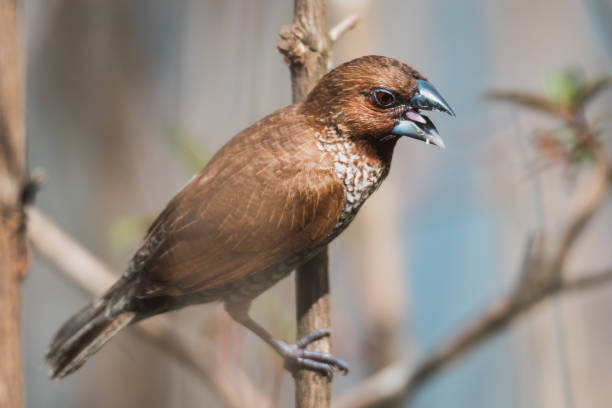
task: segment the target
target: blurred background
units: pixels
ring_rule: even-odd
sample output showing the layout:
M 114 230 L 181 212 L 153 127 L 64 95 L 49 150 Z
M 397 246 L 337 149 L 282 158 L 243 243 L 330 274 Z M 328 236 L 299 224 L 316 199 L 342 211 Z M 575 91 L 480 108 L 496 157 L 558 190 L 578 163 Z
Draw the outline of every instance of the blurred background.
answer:
M 331 245 L 332 312 L 334 354 L 350 363 L 351 374 L 334 378 L 334 396 L 341 395 L 390 362 L 420 357 L 446 339 L 516 282 L 527 237 L 535 231 L 546 231 L 553 239 L 571 215 L 573 201 L 591 168 L 545 160 L 535 141 L 540 131 L 558 126 L 554 118 L 482 98 L 491 89 L 515 90 L 557 98 L 571 85 L 612 73 L 612 3 L 608 0 L 467 0 L 461 1 L 329 0 L 330 27 L 350 13 L 359 13 L 362 21 L 335 45 L 333 65 L 367 54 L 388 55 L 410 64 L 426 76 L 448 100 L 458 116 L 431 115 L 447 145 L 446 151 L 408 139 L 399 141 L 390 177 L 363 208 L 350 229 Z M 27 125 L 30 168 L 42 168 L 48 176 L 37 199 L 38 207 L 72 236 L 121 274 L 147 225 L 200 166 L 235 133 L 291 101 L 289 71 L 275 48 L 279 27 L 293 19 L 293 1 L 117 0 L 21 0 L 24 56 L 27 68 Z M 477 347 L 417 391 L 411 407 L 606 407 L 612 399 L 612 285 L 545 300 L 507 329 Z M 60 324 L 93 297 L 36 256 L 23 290 L 23 321 L 27 406 L 32 407 L 221 407 L 225 405 L 198 377 L 129 329 L 121 334 L 75 374 L 62 381 L 49 382 L 43 358 L 47 344 Z M 282 362 L 264 343 L 228 319 L 220 306 L 206 304 L 171 314 L 172 322 L 214 345 L 201 351 L 229 378 L 242 370 L 273 407 L 293 406 L 293 380 L 282 368 Z M 608 199 L 573 250 L 567 272 L 579 274 L 612 266 L 612 205 Z M 294 288 L 290 277 L 255 301 L 253 316 L 282 339 L 295 340 Z M 590 103 L 586 115 L 610 146 L 612 92 L 604 92 Z

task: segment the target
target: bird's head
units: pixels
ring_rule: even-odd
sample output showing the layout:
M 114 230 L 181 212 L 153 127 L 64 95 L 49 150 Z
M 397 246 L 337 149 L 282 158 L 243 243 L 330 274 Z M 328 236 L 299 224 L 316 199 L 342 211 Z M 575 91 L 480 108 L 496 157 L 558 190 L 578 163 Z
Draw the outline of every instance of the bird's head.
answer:
M 454 116 L 454 112 L 449 105 L 433 86 L 419 73 L 407 65 L 391 58 L 380 56 L 365 56 L 343 64 L 326 74 L 309 94 L 304 104 L 305 111 L 327 125 L 335 126 L 338 130 L 352 138 L 372 138 L 376 140 L 386 140 L 394 137 L 407 136 L 444 148 L 444 143 L 430 119 L 420 113 L 425 110 L 438 110 Z

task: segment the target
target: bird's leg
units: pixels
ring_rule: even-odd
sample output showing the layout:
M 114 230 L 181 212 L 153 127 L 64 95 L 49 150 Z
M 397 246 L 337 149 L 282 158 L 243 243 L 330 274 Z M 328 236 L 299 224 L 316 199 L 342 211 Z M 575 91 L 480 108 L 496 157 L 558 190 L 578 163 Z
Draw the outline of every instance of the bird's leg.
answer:
M 331 330 L 317 330 L 307 335 L 300 339 L 294 344 L 289 344 L 272 336 L 268 331 L 251 318 L 248 312 L 250 304 L 230 304 L 226 303 L 225 307 L 232 318 L 253 332 L 273 348 L 284 360 L 284 367 L 294 374 L 299 369 L 303 368 L 322 372 L 332 378 L 334 370 L 342 372 L 344 374 L 348 374 L 348 367 L 347 363 L 334 357 L 330 354 L 316 351 L 306 350 L 306 346 L 313 342 L 331 334 Z

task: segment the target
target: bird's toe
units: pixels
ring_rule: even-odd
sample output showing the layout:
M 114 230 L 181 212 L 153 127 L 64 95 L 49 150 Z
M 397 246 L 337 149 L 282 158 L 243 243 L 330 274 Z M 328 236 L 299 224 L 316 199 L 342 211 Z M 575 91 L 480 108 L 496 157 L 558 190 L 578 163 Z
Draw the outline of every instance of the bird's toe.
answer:
M 344 361 L 335 357 L 328 353 L 317 351 L 307 350 L 304 348 L 313 342 L 331 334 L 330 330 L 317 330 L 305 336 L 293 345 L 286 344 L 282 353 L 285 361 L 285 367 L 293 373 L 300 369 L 307 369 L 323 373 L 332 379 L 334 371 L 340 372 L 345 376 L 349 370 L 348 364 Z
M 314 331 L 303 337 L 296 342 L 296 346 L 300 348 L 304 348 L 311 343 L 320 339 L 331 335 L 331 330 L 327 329 L 320 329 Z

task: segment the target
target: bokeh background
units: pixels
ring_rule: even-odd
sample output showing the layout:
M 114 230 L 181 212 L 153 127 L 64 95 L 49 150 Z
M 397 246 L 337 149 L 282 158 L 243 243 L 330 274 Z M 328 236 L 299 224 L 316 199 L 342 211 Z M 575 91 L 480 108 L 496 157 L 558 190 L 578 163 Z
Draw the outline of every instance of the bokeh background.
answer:
M 449 336 L 515 282 L 527 236 L 540 228 L 554 235 L 570 214 L 570 203 L 589 167 L 569 173 L 566 166 L 532 166 L 539 153 L 533 143 L 534 132 L 553 125 L 550 118 L 482 98 L 490 89 L 509 89 L 547 95 L 558 91 L 560 74 L 569 70 L 584 78 L 596 78 L 612 72 L 612 4 L 607 0 L 429 0 L 330 0 L 330 26 L 354 11 L 362 17 L 358 26 L 337 42 L 333 65 L 367 54 L 390 55 L 415 67 L 436 86 L 457 112 L 457 118 L 431 114 L 448 146 L 445 151 L 411 140 L 399 141 L 390 177 L 364 207 L 348 231 L 331 245 L 332 293 L 334 354 L 351 363 L 351 375 L 335 377 L 334 395 L 342 394 L 382 367 L 398 359 L 419 357 Z M 22 0 L 23 52 L 27 68 L 27 129 L 30 168 L 40 167 L 48 174 L 36 205 L 77 240 L 121 274 L 147 223 L 207 159 L 235 133 L 274 110 L 290 103 L 289 72 L 275 46 L 280 25 L 292 21 L 293 1 L 119 0 Z M 413 407 L 607 407 L 612 399 L 612 286 L 550 299 L 450 367 L 421 388 L 412 402 Z M 200 379 L 128 329 L 78 372 L 61 382 L 49 382 L 43 357 L 47 344 L 60 324 L 92 297 L 36 256 L 23 290 L 23 325 L 28 407 L 209 407 L 224 406 Z M 230 321 L 218 305 L 206 305 L 172 313 L 172 322 L 216 345 L 207 357 L 228 372 L 245 369 L 254 386 L 278 408 L 293 405 L 293 382 L 280 361 L 260 340 Z M 608 200 L 572 253 L 570 272 L 580 273 L 612 266 L 612 206 Z M 274 287 L 255 302 L 253 315 L 280 338 L 295 339 L 293 278 Z M 588 118 L 601 124 L 602 136 L 610 144 L 612 91 L 602 95 L 589 107 Z

